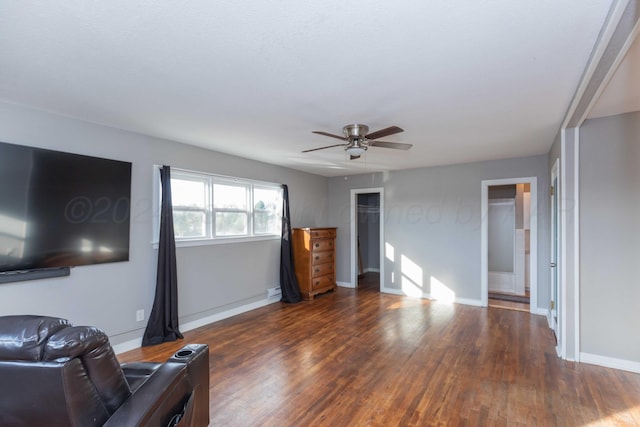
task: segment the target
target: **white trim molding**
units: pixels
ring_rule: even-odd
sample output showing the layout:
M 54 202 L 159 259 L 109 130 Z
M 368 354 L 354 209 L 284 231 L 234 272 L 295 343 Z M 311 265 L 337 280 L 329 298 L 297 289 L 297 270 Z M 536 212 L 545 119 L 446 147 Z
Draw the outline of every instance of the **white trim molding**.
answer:
M 566 172 L 567 168 L 566 139 L 567 129 L 563 129 L 561 133 L 560 177 L 558 186 L 559 194 L 560 225 L 558 262 L 559 273 L 558 275 L 559 279 L 558 284 L 560 292 L 558 294 L 558 306 L 555 310 L 560 310 L 559 316 L 560 321 L 559 332 L 557 352 L 560 358 L 567 359 L 567 318 L 566 313 L 568 304 L 567 303 L 567 270 L 566 266 L 567 260 L 567 217 L 566 213 L 567 209 L 566 203 L 567 191 L 567 177 Z
M 579 356 L 580 362 L 590 364 L 616 369 L 623 370 L 635 373 L 640 373 L 640 362 L 632 361 L 587 353 L 581 352 Z
M 574 153 L 574 205 L 573 220 L 575 229 L 574 234 L 574 254 L 575 258 L 574 267 L 574 274 L 575 286 L 574 291 L 575 305 L 574 314 L 575 334 L 574 338 L 575 360 L 580 363 L 581 352 L 580 333 L 581 328 L 580 315 L 581 310 L 580 297 L 580 205 L 580 128 L 575 128 Z
M 614 61 L 604 76 L 596 76 L 596 71 L 602 60 L 619 25 L 625 14 L 631 0 L 614 0 L 612 7 L 598 39 L 593 50 L 578 87 L 571 102 L 560 129 L 564 129 L 568 128 L 581 126 L 592 108 L 614 73 L 617 66 L 628 49 L 630 45 L 629 40 L 635 35 L 633 31 L 626 41 L 624 46 L 621 51 L 616 52 L 616 56 Z M 586 96 L 590 96 L 589 103 L 585 108 L 578 112 L 578 108 L 583 100 Z M 587 90 L 592 83 L 597 83 L 598 87 L 593 94 L 587 94 Z

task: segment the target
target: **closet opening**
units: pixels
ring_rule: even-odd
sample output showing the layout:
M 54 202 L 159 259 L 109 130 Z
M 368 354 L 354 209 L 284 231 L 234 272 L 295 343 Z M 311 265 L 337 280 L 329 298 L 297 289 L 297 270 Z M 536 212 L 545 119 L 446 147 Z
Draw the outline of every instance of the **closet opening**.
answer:
M 352 266 L 351 271 L 351 278 L 353 286 L 359 290 L 371 290 L 379 293 L 383 287 L 381 277 L 383 277 L 383 243 L 384 237 L 383 216 L 383 190 L 376 188 L 352 190 L 351 251 Z

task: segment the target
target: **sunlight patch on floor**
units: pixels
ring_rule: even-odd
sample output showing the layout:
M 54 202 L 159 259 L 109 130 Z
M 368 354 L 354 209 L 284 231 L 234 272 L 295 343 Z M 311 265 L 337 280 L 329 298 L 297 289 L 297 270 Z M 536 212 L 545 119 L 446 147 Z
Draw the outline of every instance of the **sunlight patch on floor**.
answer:
M 592 427 L 615 426 L 628 426 L 637 425 L 637 418 L 635 418 L 633 414 L 637 412 L 640 408 L 640 405 L 638 405 L 625 411 L 621 411 L 611 415 L 589 423 L 582 426 L 583 427 Z

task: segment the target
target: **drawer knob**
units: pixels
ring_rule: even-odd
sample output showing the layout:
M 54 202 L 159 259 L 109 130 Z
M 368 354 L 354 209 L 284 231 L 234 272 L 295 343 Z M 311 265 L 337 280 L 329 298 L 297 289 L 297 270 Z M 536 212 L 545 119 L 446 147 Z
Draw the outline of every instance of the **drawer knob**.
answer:
M 319 269 L 315 269 L 315 271 L 317 274 L 320 270 Z
M 315 260 L 319 260 L 319 258 L 321 257 L 317 256 L 316 255 Z

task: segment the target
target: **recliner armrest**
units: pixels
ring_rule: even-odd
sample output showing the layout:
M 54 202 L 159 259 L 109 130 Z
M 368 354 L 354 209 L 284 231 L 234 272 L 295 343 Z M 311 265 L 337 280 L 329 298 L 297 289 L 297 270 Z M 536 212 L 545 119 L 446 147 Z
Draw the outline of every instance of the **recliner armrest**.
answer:
M 192 411 L 183 421 L 188 418 L 190 422 L 186 425 L 197 427 L 206 427 L 209 423 L 209 359 L 208 346 L 203 344 L 191 344 L 184 347 L 157 368 L 151 363 L 146 366 L 150 371 L 150 375 L 116 411 L 104 426 L 165 426 L 170 425 L 171 420 L 179 419 L 186 406 Z M 134 362 L 130 368 L 141 369 L 141 365 Z M 126 363 L 123 367 L 126 374 L 128 370 Z
M 186 367 L 182 365 L 165 363 L 152 374 L 112 415 L 104 425 L 116 427 L 123 426 L 166 426 L 174 415 L 181 412 L 182 408 L 192 392 L 192 386 L 188 379 Z

